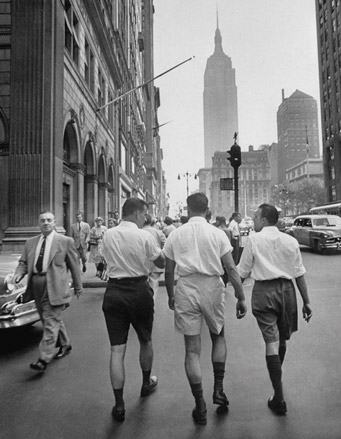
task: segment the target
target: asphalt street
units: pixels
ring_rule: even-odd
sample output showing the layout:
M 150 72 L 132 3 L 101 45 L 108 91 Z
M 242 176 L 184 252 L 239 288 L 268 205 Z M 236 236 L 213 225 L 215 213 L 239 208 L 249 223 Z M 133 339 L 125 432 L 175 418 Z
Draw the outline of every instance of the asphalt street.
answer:
M 110 348 L 101 309 L 104 288 L 87 288 L 80 300 L 74 299 L 64 318 L 73 346 L 72 352 L 63 359 L 52 361 L 44 375 L 38 375 L 29 369 L 29 363 L 37 359 L 41 328 L 39 324 L 19 330 L 3 330 L 0 334 L 0 437 L 8 439 L 95 439 L 99 438 L 132 439 L 174 438 L 285 439 L 341 439 L 341 376 L 340 372 L 341 356 L 340 344 L 341 322 L 340 315 L 341 255 L 317 255 L 309 251 L 302 251 L 307 271 L 307 281 L 314 313 L 310 324 L 305 324 L 300 313 L 299 330 L 289 343 L 283 374 L 284 390 L 289 413 L 282 417 L 275 416 L 267 407 L 267 400 L 272 391 L 265 364 L 263 343 L 255 320 L 250 311 L 251 281 L 246 282 L 245 289 L 249 311 L 243 320 L 235 319 L 235 303 L 232 287 L 227 287 L 226 334 L 228 353 L 225 386 L 230 402 L 230 411 L 226 414 L 217 414 L 216 407 L 211 402 L 213 379 L 210 357 L 210 341 L 208 331 L 204 325 L 202 336 L 202 361 L 204 394 L 208 405 L 208 422 L 206 426 L 196 426 L 192 421 L 191 412 L 194 405 L 184 370 L 184 349 L 182 336 L 174 331 L 172 313 L 168 308 L 165 287 L 160 288 L 155 307 L 154 342 L 155 357 L 153 373 L 159 377 L 159 385 L 155 393 L 146 398 L 140 398 L 141 374 L 138 362 L 138 344 L 134 331 L 130 332 L 126 360 L 126 383 L 124 395 L 127 409 L 126 420 L 120 424 L 111 419 L 111 410 L 114 402 L 108 371 Z

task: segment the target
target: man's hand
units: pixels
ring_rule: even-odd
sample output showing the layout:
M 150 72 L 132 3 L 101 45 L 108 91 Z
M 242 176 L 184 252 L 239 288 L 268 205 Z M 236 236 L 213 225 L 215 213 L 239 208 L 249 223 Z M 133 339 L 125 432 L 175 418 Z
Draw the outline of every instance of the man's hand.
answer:
M 312 316 L 312 310 L 310 304 L 304 304 L 302 310 L 304 320 L 308 323 Z
M 174 311 L 174 297 L 169 297 L 168 302 L 169 309 Z
M 74 293 L 77 297 L 78 300 L 81 294 L 82 294 L 82 290 L 80 288 L 79 290 L 75 290 Z
M 14 278 L 14 282 L 17 284 L 18 283 L 23 279 L 24 275 L 14 275 L 13 280 Z
M 247 306 L 246 305 L 245 300 L 238 300 L 236 306 L 236 315 L 237 319 L 239 319 L 243 318 L 246 314 L 247 310 Z

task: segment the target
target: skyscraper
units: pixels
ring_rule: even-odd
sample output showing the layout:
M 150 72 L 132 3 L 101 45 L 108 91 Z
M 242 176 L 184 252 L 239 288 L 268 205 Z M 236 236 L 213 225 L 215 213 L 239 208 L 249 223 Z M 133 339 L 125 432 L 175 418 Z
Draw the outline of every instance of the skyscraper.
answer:
M 325 183 L 328 202 L 341 200 L 341 4 L 340 0 L 322 1 L 324 0 L 316 0 L 317 34 L 318 38 L 319 60 L 320 92 L 321 100 L 323 155 Z
M 312 97 L 298 90 L 297 90 L 288 98 L 284 98 L 284 90 L 282 90 L 282 102 L 279 107 L 277 113 L 278 147 L 278 183 L 285 183 L 286 170 L 297 164 L 307 158 L 319 158 L 318 120 L 317 113 L 317 101 Z
M 215 49 L 213 55 L 208 58 L 204 78 L 204 91 L 203 95 L 204 111 L 204 139 L 205 161 L 205 168 L 210 168 L 212 165 L 212 158 L 215 151 L 227 151 L 233 143 L 233 136 L 238 130 L 237 91 L 235 76 L 235 69 L 232 68 L 232 63 L 231 58 L 224 53 L 222 46 L 222 39 L 217 15 L 217 28 L 215 34 Z

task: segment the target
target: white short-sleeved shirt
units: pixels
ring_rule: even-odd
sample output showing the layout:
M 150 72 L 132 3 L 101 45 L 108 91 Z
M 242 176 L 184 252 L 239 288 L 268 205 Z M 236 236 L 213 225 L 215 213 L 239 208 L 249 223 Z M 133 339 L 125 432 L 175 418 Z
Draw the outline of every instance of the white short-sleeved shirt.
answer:
M 188 223 L 185 224 L 175 230 L 168 236 L 163 251 L 166 257 L 176 262 L 179 276 L 184 276 L 196 273 L 199 273 L 210 276 L 219 276 L 223 274 L 221 259 L 226 253 L 232 251 L 232 247 L 225 233 L 221 230 L 208 223 L 204 217 L 197 216 L 189 219 Z
M 157 244 L 155 239 L 148 231 L 138 228 L 136 224 L 131 222 L 122 220 L 118 226 L 107 230 L 103 236 L 102 247 L 103 256 L 107 264 L 108 276 L 111 278 L 121 278 L 147 276 L 149 273 L 148 261 L 154 261 L 161 255 L 161 249 Z
M 260 281 L 280 278 L 291 279 L 296 278 L 304 274 L 306 271 L 303 265 L 300 251 L 298 243 L 295 238 L 282 232 L 275 226 L 267 226 L 260 231 L 249 236 L 245 244 L 244 250 L 241 257 L 241 260 L 237 268 L 239 273 L 242 278 L 246 278 L 250 276 L 254 279 Z

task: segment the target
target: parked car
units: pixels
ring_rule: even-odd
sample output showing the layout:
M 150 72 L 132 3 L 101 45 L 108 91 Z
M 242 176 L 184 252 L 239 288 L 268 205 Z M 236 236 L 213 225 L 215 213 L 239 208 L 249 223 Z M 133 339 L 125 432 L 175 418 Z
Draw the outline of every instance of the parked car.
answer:
M 40 320 L 39 315 L 34 300 L 30 301 L 26 303 L 22 303 L 22 297 L 26 289 L 26 285 L 22 282 L 15 284 L 13 281 L 13 275 L 12 273 L 5 276 L 0 276 L 0 329 L 4 329 L 23 326 L 35 323 Z
M 312 248 L 317 252 L 322 253 L 327 249 L 332 249 L 341 250 L 341 217 L 334 215 L 319 215 L 301 215 L 296 218 L 292 227 L 285 232 L 296 238 L 300 244 L 308 246 Z

